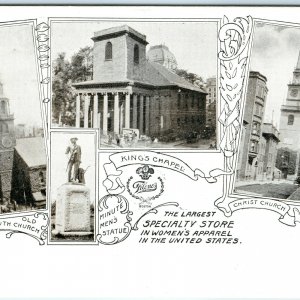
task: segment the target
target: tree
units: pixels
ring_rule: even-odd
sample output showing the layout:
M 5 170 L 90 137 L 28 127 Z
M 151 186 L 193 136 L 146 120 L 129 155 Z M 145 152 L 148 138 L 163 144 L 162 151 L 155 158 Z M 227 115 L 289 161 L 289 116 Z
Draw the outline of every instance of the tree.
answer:
M 82 48 L 76 53 L 72 56 L 71 61 L 71 69 L 70 76 L 72 81 L 74 82 L 78 82 L 83 81 L 92 80 L 93 72 L 93 60 L 92 51 L 93 51 L 92 47 L 87 46 L 87 47 Z
M 70 64 L 65 58 L 65 53 L 59 53 L 57 58 L 53 63 L 53 79 L 52 88 L 53 92 L 52 103 L 52 115 L 55 122 L 59 123 L 67 105 L 70 101 L 72 97 L 71 92 L 71 87 L 69 83 Z
M 285 147 L 286 148 L 281 148 L 277 150 L 276 164 L 276 168 L 283 170 L 284 166 L 288 168 L 288 174 L 290 175 L 294 175 L 296 171 L 297 157 L 297 152 Z M 299 170 L 298 168 L 298 174 L 296 175 L 299 175 L 300 168 Z
M 204 82 L 202 77 L 194 73 L 188 72 L 187 70 L 181 69 L 176 69 L 176 74 L 181 77 L 185 79 L 194 85 L 200 88 L 203 88 L 204 86 Z
M 75 94 L 72 85 L 73 83 L 82 81 L 91 80 L 93 75 L 93 67 L 92 48 L 88 46 L 83 48 L 82 48 L 72 56 L 70 63 L 66 58 L 65 53 L 59 53 L 57 58 L 53 61 L 53 82 L 52 87 L 53 91 L 52 104 L 52 113 L 53 121 L 59 124 L 61 123 L 68 126 L 75 126 Z

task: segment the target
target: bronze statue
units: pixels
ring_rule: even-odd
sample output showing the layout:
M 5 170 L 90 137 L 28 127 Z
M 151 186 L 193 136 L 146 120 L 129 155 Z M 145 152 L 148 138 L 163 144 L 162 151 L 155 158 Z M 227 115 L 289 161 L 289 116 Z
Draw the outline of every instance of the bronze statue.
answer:
M 67 147 L 66 152 L 66 154 L 70 154 L 70 156 L 67 167 L 68 175 L 68 182 L 77 182 L 82 183 L 78 175 L 79 175 L 79 168 L 81 161 L 81 148 L 77 143 L 78 138 L 76 137 L 75 137 L 70 139 L 72 145 Z M 72 174 L 72 169 L 73 171 L 73 177 Z

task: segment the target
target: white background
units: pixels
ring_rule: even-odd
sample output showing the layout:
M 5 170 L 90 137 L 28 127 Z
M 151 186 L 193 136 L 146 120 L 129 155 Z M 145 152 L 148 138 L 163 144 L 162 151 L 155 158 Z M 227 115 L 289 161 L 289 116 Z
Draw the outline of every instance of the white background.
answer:
M 0 236 L 1 252 L 0 293 L 2 297 L 12 296 L 27 297 L 41 296 L 48 297 L 56 296 L 65 297 L 183 297 L 279 297 L 286 298 L 299 296 L 299 280 L 300 226 L 294 228 L 285 226 L 277 221 L 278 216 L 270 211 L 239 211 L 231 218 L 236 222 L 235 235 L 240 237 L 242 243 L 238 245 L 219 245 L 214 246 L 196 245 L 150 245 L 138 244 L 134 235 L 123 243 L 115 246 L 45 246 L 39 247 L 36 241 L 24 235 L 14 236 L 8 241 L 3 232 Z M 161 7 L 157 8 L 107 7 L 94 8 L 90 7 L 46 7 L 1 7 L 1 21 L 9 20 L 42 17 L 90 17 L 112 16 L 129 17 L 202 17 L 221 18 L 225 15 L 231 17 L 252 15 L 254 17 L 299 22 L 300 8 L 262 8 L 258 7 L 244 8 L 221 7 L 179 8 Z M 187 183 L 180 175 L 173 177 L 170 195 L 174 196 L 187 209 L 192 202 L 191 208 L 201 211 L 213 209 L 213 201 L 222 194 L 222 184 L 209 185 L 204 181 Z M 190 165 L 208 170 L 216 165 L 222 166 L 222 158 L 220 154 L 202 154 L 196 157 L 187 154 L 182 156 Z M 223 218 L 220 212 L 218 217 Z

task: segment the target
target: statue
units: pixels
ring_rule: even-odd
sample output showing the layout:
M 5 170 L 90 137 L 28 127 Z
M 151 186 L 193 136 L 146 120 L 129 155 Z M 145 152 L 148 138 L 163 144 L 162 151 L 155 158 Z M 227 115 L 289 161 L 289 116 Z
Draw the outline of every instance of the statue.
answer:
M 68 177 L 68 182 L 75 182 L 84 183 L 84 179 L 82 175 L 83 175 L 79 168 L 81 161 L 81 148 L 77 143 L 78 137 L 70 138 L 71 146 L 68 146 L 66 150 L 66 154 L 70 154 L 67 167 Z M 73 172 L 73 177 L 72 175 Z

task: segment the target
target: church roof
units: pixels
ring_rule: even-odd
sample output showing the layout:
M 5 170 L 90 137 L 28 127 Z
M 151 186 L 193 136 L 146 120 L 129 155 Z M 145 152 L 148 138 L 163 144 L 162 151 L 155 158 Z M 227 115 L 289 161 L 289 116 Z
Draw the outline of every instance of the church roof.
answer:
M 27 138 L 17 139 L 15 149 L 27 165 L 30 168 L 42 166 L 46 166 L 46 155 L 44 142 L 44 138 L 42 137 L 30 137 L 32 138 Z
M 175 85 L 181 88 L 187 89 L 203 93 L 207 93 L 204 90 L 194 85 L 162 65 L 154 62 L 148 61 L 147 64 L 150 68 L 147 68 L 148 74 L 147 79 L 151 81 L 154 85 L 165 86 Z
M 156 88 L 160 87 L 160 88 L 173 86 L 198 92 L 208 94 L 204 90 L 194 85 L 178 75 L 168 69 L 161 64 L 149 61 L 146 61 L 145 70 L 143 74 L 143 78 L 137 80 L 127 79 L 123 81 L 113 82 L 114 81 L 106 82 L 94 81 L 94 80 L 75 83 L 72 85 L 77 88 L 84 88 L 91 87 L 95 85 L 103 86 L 110 85 L 115 85 L 113 86 L 131 84 L 133 85 L 136 84 L 145 85 L 149 87 Z

